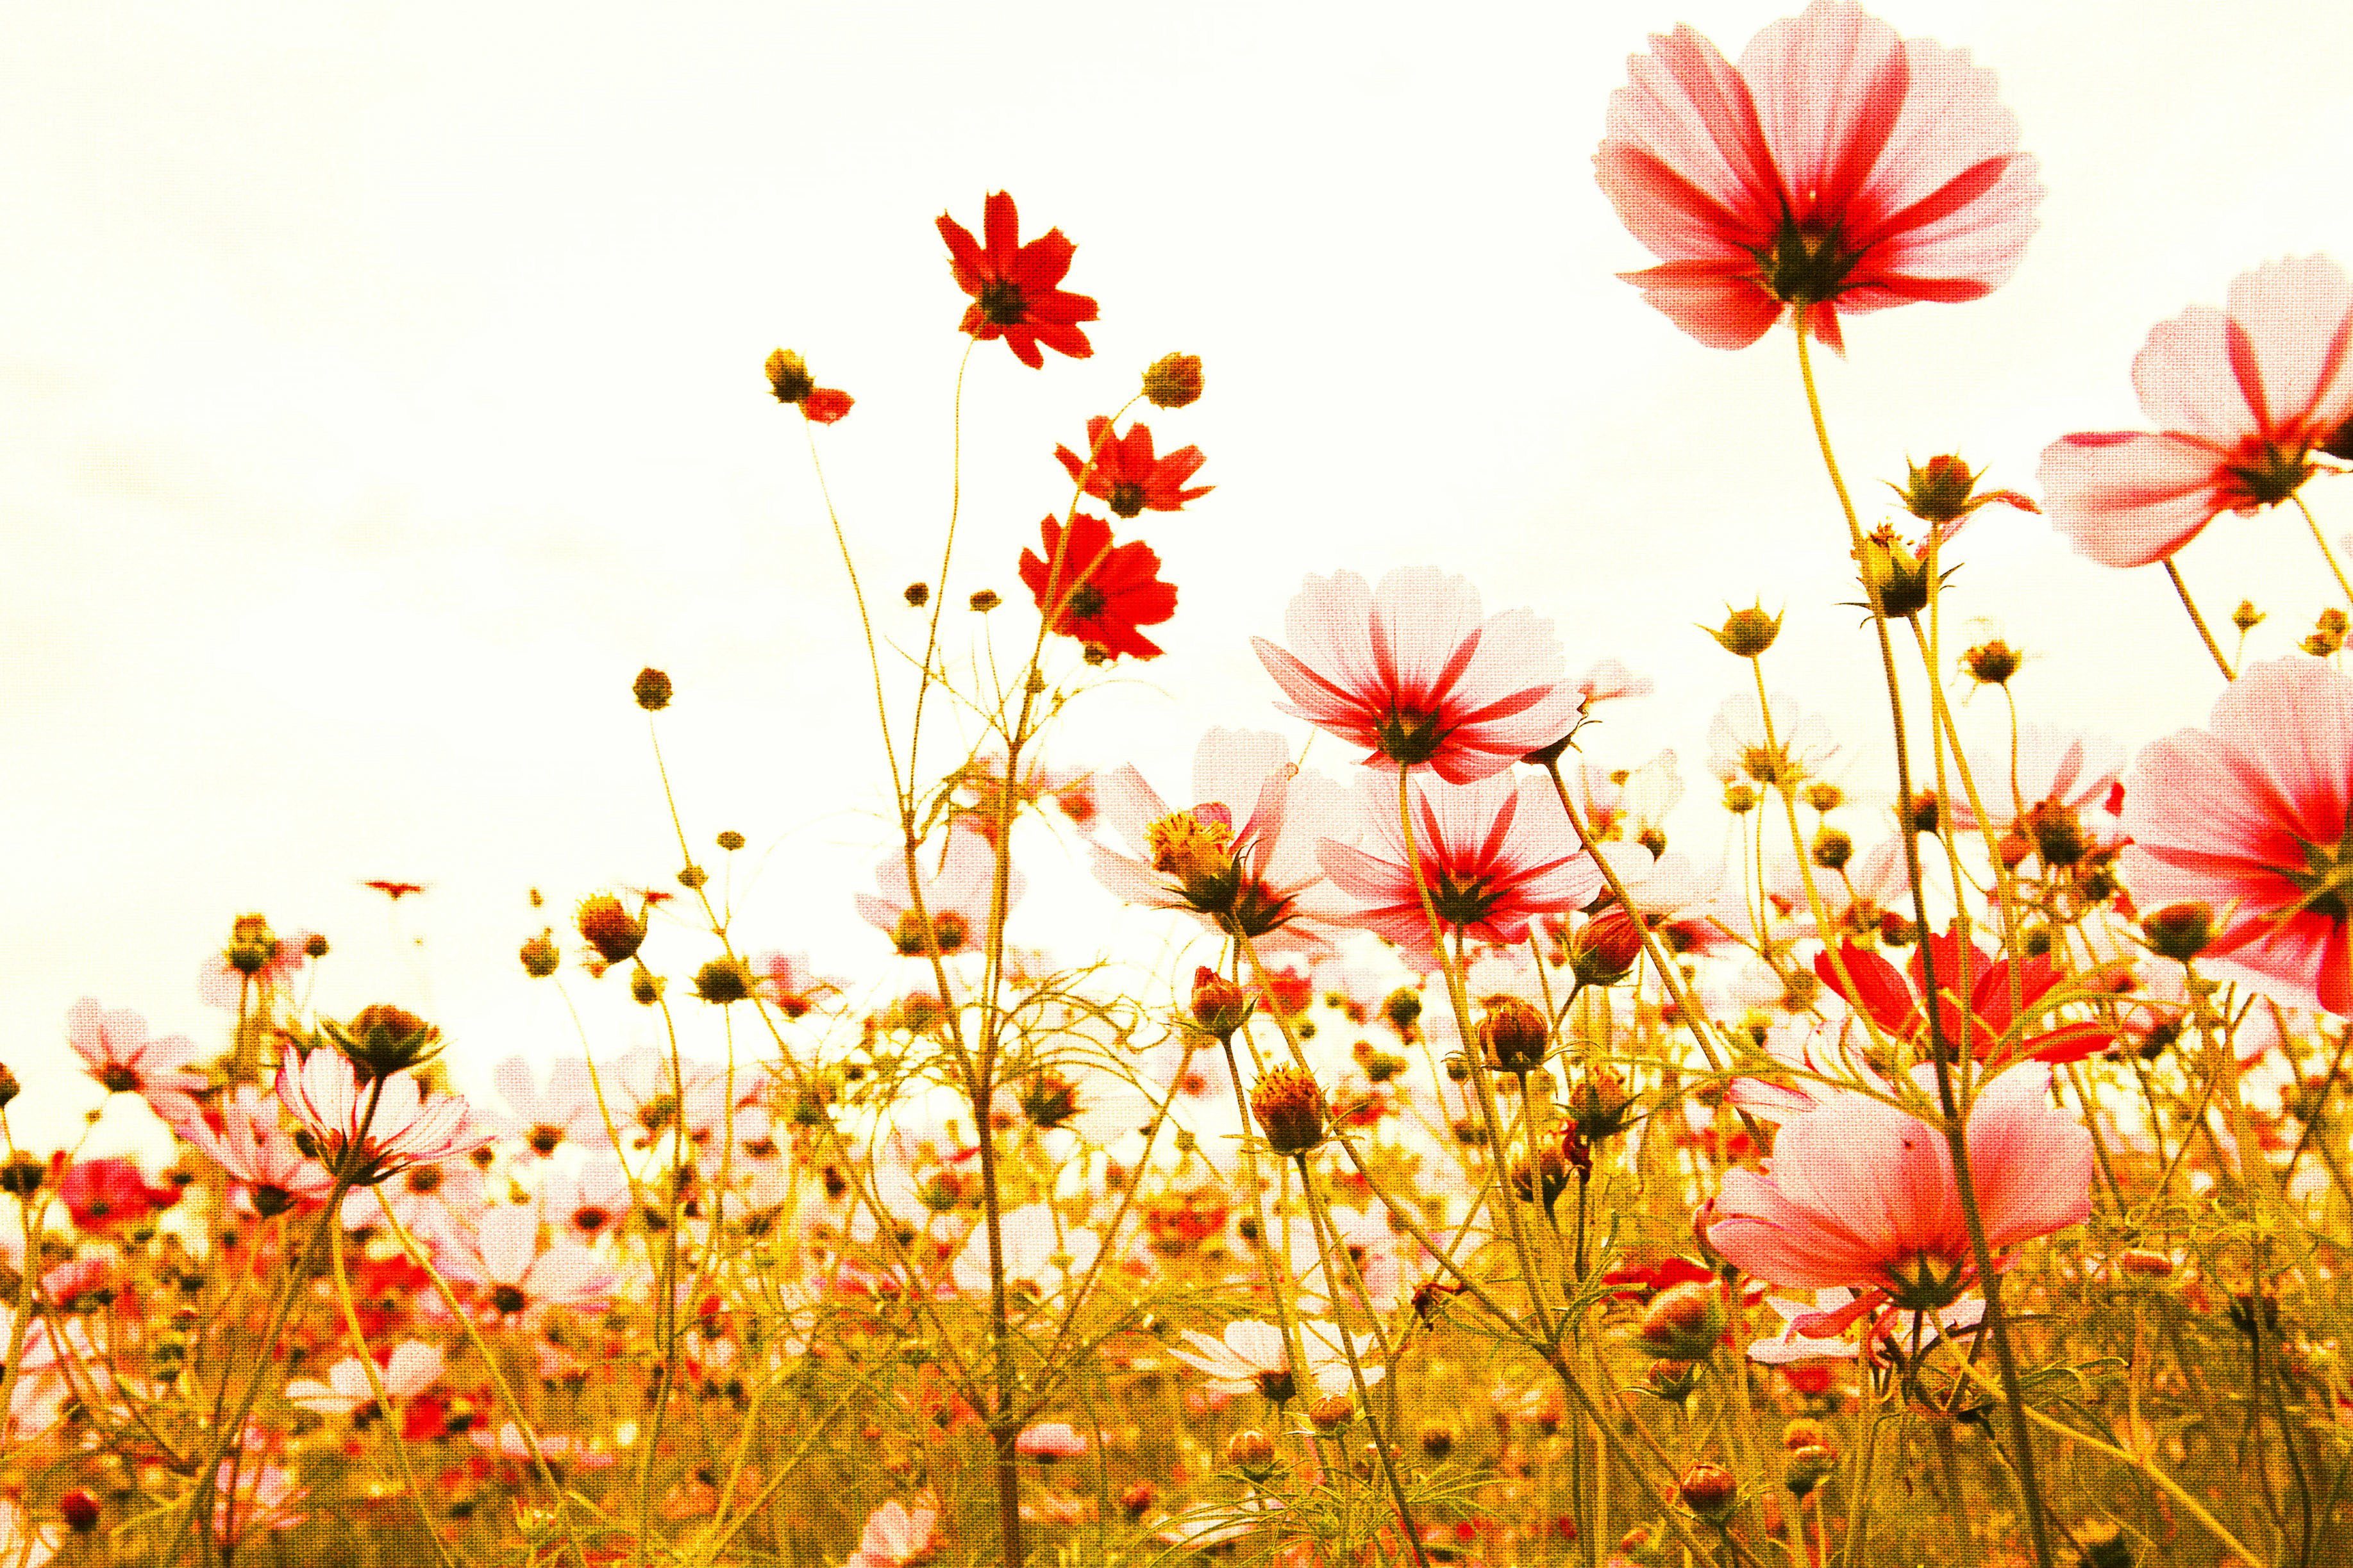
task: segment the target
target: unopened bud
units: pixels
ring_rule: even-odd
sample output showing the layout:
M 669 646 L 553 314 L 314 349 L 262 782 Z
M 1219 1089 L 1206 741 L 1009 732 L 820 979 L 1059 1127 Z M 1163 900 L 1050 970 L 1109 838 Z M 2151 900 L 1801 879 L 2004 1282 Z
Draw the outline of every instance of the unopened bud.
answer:
M 2169 1278 L 2175 1272 L 2175 1266 L 2171 1258 L 2164 1253 L 2149 1249 L 2129 1248 L 2121 1252 L 2116 1258 L 2117 1266 L 2123 1273 L 2136 1278 L 2153 1280 Z
M 303 952 L 307 957 L 314 960 L 324 958 L 331 949 L 328 941 L 322 934 L 311 933 L 304 940 Z
M 639 967 L 632 973 L 630 982 L 632 999 L 642 1005 L 652 1005 L 661 999 L 666 981 Z
M 1860 574 L 1867 594 L 1873 595 L 1885 616 L 1892 618 L 1908 618 L 1926 607 L 1930 596 L 1930 576 L 1924 561 L 1888 527 L 1883 527 L 1865 539 L 1858 554 Z
M 1275 1449 L 1272 1440 L 1263 1432 L 1254 1428 L 1245 1428 L 1233 1434 L 1227 1446 L 1227 1460 L 1236 1468 L 1253 1477 L 1265 1474 L 1272 1468 L 1275 1459 Z
M 1543 1013 L 1521 997 L 1501 994 L 1487 999 L 1485 1013 L 1476 1029 L 1490 1067 L 1514 1074 L 1534 1071 L 1542 1065 L 1549 1042 L 1549 1027 Z
M 349 1059 L 375 1076 L 385 1077 L 439 1054 L 440 1030 L 396 1006 L 380 1004 L 364 1008 L 345 1024 L 323 1018 L 319 1025 L 322 1032 Z
M 673 695 L 673 688 L 670 678 L 661 670 L 649 667 L 640 670 L 633 684 L 633 694 L 638 704 L 648 711 L 660 710 L 668 706 Z
M 39 1189 L 47 1174 L 47 1166 L 33 1155 L 19 1153 L 0 1163 L 0 1192 L 22 1199 L 29 1197 Z
M 14 1100 L 21 1092 L 20 1083 L 10 1068 L 5 1064 L 0 1064 L 0 1108 L 4 1108 Z
M 1705 1521 L 1719 1523 L 1727 1519 L 1737 1506 L 1739 1487 L 1736 1476 L 1722 1465 L 1703 1461 L 1689 1466 L 1677 1480 L 1677 1497 L 1683 1506 Z
M 2232 623 L 2242 635 L 2250 632 L 2266 618 L 2266 614 L 2259 610 L 2252 600 L 2242 600 L 2232 613 Z
M 975 592 L 968 597 L 968 605 L 974 612 L 986 613 L 993 610 L 1002 603 L 1001 597 L 996 591 L 985 588 Z
M 1940 802 L 1935 792 L 1924 790 L 1914 793 L 1909 803 L 1908 824 L 1915 833 L 1936 833 L 1941 818 Z
M 1193 1020 L 1203 1032 L 1221 1040 L 1228 1039 L 1245 1024 L 1254 1006 L 1253 999 L 1240 984 L 1223 977 L 1206 966 L 1197 967 L 1190 1001 Z
M 928 604 L 932 590 L 927 583 L 919 581 L 911 583 L 902 591 L 904 601 L 912 607 L 921 608 Z
M 1735 782 L 1726 786 L 1723 799 L 1725 809 L 1735 816 L 1744 815 L 1757 807 L 1757 795 L 1754 787 L 1746 782 Z
M 1145 396 L 1156 406 L 1174 409 L 1189 405 L 1199 398 L 1203 390 L 1203 361 L 1197 355 L 1170 353 L 1144 372 L 1143 389 Z
M 1761 604 L 1747 609 L 1730 610 L 1720 628 L 1705 628 L 1725 651 L 1742 658 L 1757 658 L 1772 647 L 1781 627 L 1782 617 L 1763 612 Z
M 1457 1439 L 1455 1431 L 1446 1424 L 1434 1422 L 1424 1426 L 1419 1435 L 1419 1447 L 1426 1457 L 1434 1459 L 1444 1458 L 1453 1451 Z
M 64 1493 L 58 1500 L 59 1513 L 69 1527 L 77 1534 L 87 1534 L 95 1529 L 100 1518 L 100 1506 L 96 1497 L 87 1489 L 74 1489 Z
M 1050 1130 L 1060 1126 L 1076 1114 L 1080 1107 L 1077 1088 L 1069 1078 L 1052 1067 L 1045 1067 L 1023 1079 L 1016 1094 L 1017 1102 L 1031 1123 L 1041 1130 Z
M 1698 1362 L 1706 1359 L 1717 1346 L 1726 1325 L 1721 1291 L 1712 1283 L 1688 1282 L 1669 1288 L 1651 1302 L 1637 1331 L 1637 1340 L 1645 1350 L 1657 1356 L 1675 1361 Z
M 631 915 L 617 897 L 601 892 L 583 900 L 576 910 L 575 923 L 580 935 L 607 965 L 624 963 L 637 952 L 647 931 L 643 919 Z
M 733 830 L 723 830 L 716 837 L 716 843 L 723 851 L 733 852 L 744 849 L 746 840 L 743 834 Z
M 1815 865 L 1834 871 L 1841 870 L 1848 864 L 1853 850 L 1852 836 L 1838 828 L 1825 826 L 1818 832 L 1811 845 L 1810 857 Z
M 1419 992 L 1401 986 L 1384 1000 L 1381 1009 L 1383 1018 L 1402 1037 L 1411 1037 L 1424 1008 Z
M 1575 1130 L 1588 1143 L 1597 1142 L 1622 1132 L 1636 1106 L 1614 1071 L 1602 1068 L 1588 1074 L 1569 1089 L 1567 1104 Z
M 1569 938 L 1567 962 L 1579 985 L 1607 987 L 1624 980 L 1632 970 L 1643 949 L 1641 925 L 1621 908 L 1614 906 L 1585 921 Z
M 1786 1423 L 1781 1437 L 1781 1446 L 1785 1451 L 1794 1451 L 1805 1447 L 1829 1447 L 1829 1429 L 1821 1421 L 1809 1417 L 1799 1417 Z
M 2184 901 L 2164 906 L 2143 919 L 2142 931 L 2150 950 L 2164 958 L 2186 963 L 2205 951 L 2211 942 L 2213 913 L 2211 906 L 2201 901 Z
M 1804 802 L 1816 812 L 1826 813 L 1835 809 L 1842 804 L 1844 799 L 1842 788 L 1831 781 L 1819 780 L 1806 784 L 1803 794 Z
M 1701 1370 L 1695 1362 L 1661 1358 L 1652 1362 L 1645 1375 L 1646 1387 L 1652 1394 L 1680 1407 L 1685 1405 L 1696 1388 Z
M 1837 1457 L 1834 1451 L 1824 1446 L 1810 1446 L 1786 1451 L 1783 1465 L 1783 1483 L 1795 1498 L 1802 1499 L 1820 1485 L 1835 1468 Z
M 765 370 L 773 393 L 779 402 L 789 405 L 802 404 L 816 388 L 815 381 L 802 356 L 795 352 L 777 347 L 766 359 Z
M 1301 1155 L 1322 1143 L 1325 1129 L 1325 1104 L 1321 1089 L 1310 1075 L 1290 1067 L 1279 1066 L 1262 1076 L 1251 1089 L 1251 1110 L 1272 1151 L 1279 1156 Z
M 1355 1416 L 1355 1405 L 1352 1396 L 1345 1393 L 1335 1393 L 1321 1396 L 1309 1405 L 1307 1413 L 1309 1420 L 1320 1432 L 1329 1435 L 1346 1426 Z
M 2138 1558 L 2132 1542 L 2119 1524 L 2111 1520 L 2086 1521 L 2075 1528 L 2073 1534 L 2080 1550 L 2080 1559 L 2083 1568 L 2137 1568 Z

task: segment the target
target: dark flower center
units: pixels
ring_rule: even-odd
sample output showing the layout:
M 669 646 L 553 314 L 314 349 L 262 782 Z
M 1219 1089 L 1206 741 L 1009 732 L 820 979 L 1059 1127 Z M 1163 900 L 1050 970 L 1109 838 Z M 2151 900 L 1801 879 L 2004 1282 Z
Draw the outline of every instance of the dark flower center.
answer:
M 1764 287 L 1779 300 L 1802 306 L 1830 300 L 1839 294 L 1862 253 L 1845 251 L 1835 230 L 1826 232 L 1803 226 L 1785 216 L 1770 247 L 1754 251 Z
M 1107 502 L 1110 510 L 1118 516 L 1124 519 L 1136 517 L 1145 506 L 1145 497 L 1143 487 L 1132 480 L 1123 480 L 1113 485 Z
M 1106 596 L 1103 591 L 1091 583 L 1082 583 L 1071 591 L 1066 601 L 1067 613 L 1071 618 L 1081 620 L 1092 618 L 1102 613 L 1107 603 Z
M 1436 713 L 1394 710 L 1380 722 L 1377 733 L 1381 751 L 1393 761 L 1409 766 L 1428 762 L 1438 751 L 1444 738 Z
M 539 1123 L 531 1128 L 527 1140 L 530 1147 L 543 1156 L 551 1155 L 563 1141 L 565 1132 L 562 1127 L 546 1123 Z
M 1430 893 L 1432 908 L 1441 922 L 1457 927 L 1468 927 L 1485 919 L 1496 903 L 1499 895 L 1484 876 L 1463 876 L 1451 870 L 1440 870 L 1430 879 Z
M 520 1311 L 528 1304 L 528 1298 L 522 1290 L 514 1285 L 502 1283 L 493 1287 L 488 1295 L 491 1303 L 501 1315 L 511 1315 Z
M 985 283 L 979 291 L 977 301 L 984 315 L 996 325 L 1004 326 L 1018 324 L 1026 319 L 1028 304 L 1020 289 L 1009 280 L 996 279 Z
M 584 1234 L 593 1236 L 609 1223 L 611 1216 L 608 1211 L 600 1206 L 590 1205 L 576 1208 L 571 1217 L 572 1226 Z
M 2247 461 L 2227 467 L 2227 471 L 2237 480 L 2250 500 L 2260 505 L 2276 505 L 2289 499 L 2314 472 L 2305 448 L 2284 449 L 2266 441 L 2246 455 Z
M 894 946 L 904 956 L 927 956 L 934 951 L 944 955 L 963 950 L 970 935 L 968 923 L 962 914 L 949 910 L 933 917 L 928 926 L 922 915 L 911 910 L 902 914 L 893 933 Z
M 2349 826 L 2346 834 L 2336 846 L 2310 844 L 2305 847 L 2305 867 L 2301 869 L 2282 869 L 2282 873 L 2303 895 L 2295 906 L 2282 912 L 2282 919 L 2306 910 L 2339 924 L 2353 917 L 2353 826 Z
M 122 1092 L 138 1089 L 142 1080 L 137 1072 L 127 1066 L 118 1063 L 109 1063 L 95 1075 L 99 1082 L 111 1092 Z

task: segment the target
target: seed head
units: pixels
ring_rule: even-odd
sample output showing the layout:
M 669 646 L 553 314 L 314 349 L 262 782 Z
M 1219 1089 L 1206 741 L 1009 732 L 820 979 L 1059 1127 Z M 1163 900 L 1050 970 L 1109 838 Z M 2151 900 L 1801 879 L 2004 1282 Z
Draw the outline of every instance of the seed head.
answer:
M 358 1067 L 377 1077 L 386 1077 L 439 1054 L 440 1030 L 395 1005 L 378 1004 L 364 1008 L 345 1024 L 322 1018 L 320 1027 L 331 1042 Z
M 1262 1076 L 1252 1088 L 1250 1099 L 1252 1111 L 1272 1151 L 1279 1156 L 1301 1155 L 1321 1144 L 1325 1132 L 1325 1103 L 1321 1089 L 1311 1076 L 1292 1067 L 1279 1066 Z
M 1767 616 L 1759 605 L 1748 609 L 1729 610 L 1720 628 L 1705 628 L 1726 652 L 1742 658 L 1757 658 L 1772 647 L 1781 628 L 1782 616 Z
M 609 893 L 599 893 L 581 901 L 575 918 L 579 933 L 607 966 L 626 962 L 637 952 L 647 932 L 644 919 L 631 914 L 618 898 Z
M 745 1000 L 754 994 L 755 980 L 748 963 L 740 957 L 723 956 L 708 961 L 697 972 L 693 984 L 696 995 L 704 1002 L 720 1006 Z
M 1173 409 L 1187 406 L 1198 399 L 1203 392 L 1203 363 L 1199 356 L 1172 353 L 1158 360 L 1144 373 L 1143 388 L 1145 396 L 1156 406 Z
M 561 953 L 552 936 L 552 928 L 545 928 L 540 934 L 525 941 L 520 948 L 518 956 L 526 974 L 533 978 L 545 978 L 556 973 L 561 964 Z
M 1834 871 L 1841 869 L 1848 864 L 1854 847 L 1851 835 L 1838 828 L 1825 825 L 1817 834 L 1811 845 L 1810 857 L 1815 865 Z
M 633 682 L 633 694 L 638 704 L 648 712 L 660 710 L 668 706 L 673 695 L 673 688 L 670 678 L 661 670 L 648 667 L 641 669 Z
M 666 982 L 642 967 L 631 972 L 630 984 L 632 999 L 642 1005 L 653 1005 L 661 999 Z
M 2005 686 L 2022 665 L 2022 656 L 2003 639 L 1996 638 L 1971 647 L 1962 655 L 1962 665 L 1972 679 L 1981 684 Z

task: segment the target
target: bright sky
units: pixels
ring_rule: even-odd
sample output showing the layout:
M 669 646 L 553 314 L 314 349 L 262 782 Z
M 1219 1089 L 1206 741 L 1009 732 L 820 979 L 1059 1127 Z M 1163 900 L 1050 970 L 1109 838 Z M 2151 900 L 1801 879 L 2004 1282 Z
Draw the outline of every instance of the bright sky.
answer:
M 1011 563 L 1068 488 L 1050 456 L 1171 349 L 1206 357 L 1205 400 L 1152 421 L 1163 447 L 1201 444 L 1213 496 L 1146 531 L 1183 597 L 1164 658 L 1077 708 L 1053 758 L 1106 767 L 1133 760 L 1174 796 L 1208 724 L 1284 727 L 1246 637 L 1274 635 L 1303 574 L 1434 562 L 1554 618 L 1575 669 L 1609 654 L 1658 679 L 1658 696 L 1614 709 L 1592 754 L 1622 766 L 1674 745 L 1702 798 L 1705 722 L 1742 671 L 1691 626 L 1736 601 L 1790 608 L 1773 681 L 1830 713 L 1872 788 L 1884 721 L 1837 518 L 1810 443 L 1787 333 L 1736 355 L 1697 346 L 1612 274 L 1648 263 L 1591 179 L 1607 98 L 1646 37 L 1688 20 L 1734 57 L 1780 5 L 1415 5 L 512 7 L 10 5 L 0 87 L 0 1052 L 29 1087 L 15 1121 L 46 1151 L 100 1095 L 68 1071 L 61 1019 L 84 994 L 213 1039 L 227 1022 L 195 998 L 195 970 L 247 909 L 333 941 L 316 998 L 331 1013 L 395 999 L 443 1023 L 461 1085 L 505 1054 L 577 1048 L 560 1000 L 520 973 L 514 947 L 599 886 L 666 882 L 679 864 L 629 678 L 659 664 L 681 689 L 661 733 L 699 857 L 723 826 L 749 837 L 734 881 L 743 938 L 872 977 L 889 962 L 848 906 L 884 845 L 880 762 L 850 609 L 796 416 L 767 397 L 760 362 L 781 342 L 860 401 L 819 445 L 890 634 L 920 635 L 897 587 L 936 573 L 962 308 L 932 221 L 944 208 L 974 228 L 992 188 L 1079 244 L 1070 286 L 1101 299 L 1095 358 L 1031 372 L 984 344 L 966 388 L 964 531 L 948 626 L 966 639 L 971 588 L 1018 593 Z M 2271 257 L 2353 250 L 2342 151 L 2353 143 L 2353 7 L 1889 3 L 1878 13 L 1993 66 L 2049 190 L 2024 267 L 1989 300 L 1862 318 L 1824 384 L 1831 425 L 1860 489 L 1947 448 L 2030 489 L 2040 447 L 2064 431 L 2141 424 L 2127 371 L 2149 328 Z M 2039 658 L 2017 684 L 2030 718 L 2090 726 L 2133 746 L 2204 715 L 2216 682 L 2158 571 L 2115 574 L 2074 557 L 2040 520 L 1995 511 L 1961 536 L 1949 624 L 1987 614 Z M 2250 594 L 2274 614 L 2253 648 L 2284 652 L 2328 600 L 2294 514 L 2219 523 L 2181 561 L 2215 616 Z M 1165 921 L 1103 922 L 1071 866 L 1039 865 L 1031 938 L 1157 942 Z M 587 1016 L 600 1056 L 649 1027 L 611 980 Z M 2332 535 L 2353 524 L 2353 489 L 2314 492 Z M 687 974 L 706 951 L 672 932 L 656 956 Z M 365 878 L 428 883 L 393 911 Z

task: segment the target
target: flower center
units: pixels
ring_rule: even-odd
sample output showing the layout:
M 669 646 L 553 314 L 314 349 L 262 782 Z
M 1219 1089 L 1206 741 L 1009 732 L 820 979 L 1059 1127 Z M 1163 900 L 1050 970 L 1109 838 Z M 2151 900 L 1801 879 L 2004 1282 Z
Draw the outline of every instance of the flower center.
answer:
M 906 956 L 928 956 L 934 951 L 943 955 L 962 950 L 969 938 L 969 926 L 965 917 L 956 911 L 944 910 L 932 917 L 928 923 L 923 915 L 910 909 L 901 916 L 892 938 L 898 953 Z
M 1212 913 L 1220 910 L 1231 900 L 1234 881 L 1233 831 L 1224 808 L 1210 806 L 1170 814 L 1147 825 L 1145 838 L 1155 869 L 1176 879 L 1192 900 Z
M 521 1289 L 512 1284 L 501 1283 L 493 1287 L 489 1293 L 490 1303 L 502 1315 L 512 1315 L 522 1310 L 528 1303 L 528 1298 Z
M 1380 721 L 1377 733 L 1381 751 L 1391 760 L 1408 766 L 1424 763 L 1436 754 L 1444 737 L 1436 713 L 1394 710 Z
M 2336 846 L 2307 844 L 2305 847 L 2305 867 L 2301 870 L 2283 868 L 2281 874 L 2303 894 L 2295 905 L 2281 912 L 2282 920 L 2306 910 L 2340 924 L 2353 917 L 2353 825 L 2349 825 L 2347 832 Z
M 1145 496 L 1142 486 L 1131 480 L 1124 480 L 1113 485 L 1107 503 L 1113 512 L 1122 518 L 1134 518 L 1145 506 Z
M 2090 847 L 2078 815 L 2073 807 L 2055 798 L 2048 798 L 2029 808 L 2023 823 L 2031 836 L 2041 859 L 2049 867 L 2073 866 L 2081 860 Z
M 1018 287 L 1008 280 L 997 279 L 983 284 L 977 298 L 980 309 L 989 321 L 999 326 L 1010 326 L 1021 322 L 1027 315 L 1027 302 Z
M 1430 879 L 1430 891 L 1433 910 L 1443 923 L 1463 928 L 1483 921 L 1497 902 L 1498 894 L 1484 876 L 1465 876 L 1451 870 L 1440 870 Z
M 1091 583 L 1082 583 L 1071 589 L 1066 598 L 1066 614 L 1072 620 L 1086 620 L 1101 614 L 1106 604 L 1106 597 L 1103 591 Z
M 142 1081 L 137 1072 L 124 1064 L 110 1063 L 96 1073 L 97 1080 L 111 1092 L 122 1092 L 138 1089 Z
M 2229 466 L 2226 470 L 2238 482 L 2252 503 L 2267 506 L 2278 504 L 2291 498 L 2314 470 L 2305 447 L 2284 449 L 2270 442 L 2252 444 L 2245 461 Z
M 1836 230 L 1826 231 L 1784 217 L 1771 246 L 1754 252 L 1765 288 L 1779 300 L 1801 306 L 1826 301 L 1837 296 L 1862 253 L 1844 251 Z

